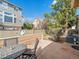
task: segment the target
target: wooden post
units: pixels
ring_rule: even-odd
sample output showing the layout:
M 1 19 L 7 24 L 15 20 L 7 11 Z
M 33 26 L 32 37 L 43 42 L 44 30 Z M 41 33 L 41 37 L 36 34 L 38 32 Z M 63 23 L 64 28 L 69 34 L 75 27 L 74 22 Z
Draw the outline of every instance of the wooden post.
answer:
M 71 0 L 71 6 L 72 8 L 76 8 L 79 7 L 79 0 Z

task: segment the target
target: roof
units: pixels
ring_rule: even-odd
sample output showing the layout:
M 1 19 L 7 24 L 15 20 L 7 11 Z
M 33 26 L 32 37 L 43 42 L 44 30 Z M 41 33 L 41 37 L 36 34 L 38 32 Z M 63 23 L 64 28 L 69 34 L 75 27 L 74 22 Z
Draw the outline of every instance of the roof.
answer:
M 21 10 L 23 9 L 19 7 L 5 0 L 0 0 L 1 1 L 2 1 L 9 4 L 10 6 L 11 4 L 13 8 L 19 8 L 17 9 Z

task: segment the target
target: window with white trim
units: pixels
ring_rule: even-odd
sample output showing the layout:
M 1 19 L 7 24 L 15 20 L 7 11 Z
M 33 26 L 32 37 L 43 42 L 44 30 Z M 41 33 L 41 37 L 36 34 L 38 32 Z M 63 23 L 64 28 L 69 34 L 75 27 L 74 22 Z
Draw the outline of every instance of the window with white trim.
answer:
M 12 22 L 13 18 L 9 16 L 4 16 L 4 21 L 7 22 Z
M 2 14 L 0 14 L 0 22 L 2 22 L 3 18 L 2 19 Z

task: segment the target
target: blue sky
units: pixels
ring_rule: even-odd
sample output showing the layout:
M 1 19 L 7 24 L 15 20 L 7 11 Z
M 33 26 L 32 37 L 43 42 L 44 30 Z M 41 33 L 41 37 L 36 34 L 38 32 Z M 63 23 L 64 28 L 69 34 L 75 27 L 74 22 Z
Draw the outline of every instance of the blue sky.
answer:
M 36 17 L 44 18 L 43 14 L 44 16 L 44 13 L 52 11 L 51 10 L 50 5 L 51 5 L 53 0 L 7 0 L 10 2 L 22 8 L 23 10 L 23 15 L 24 17 L 29 19 L 30 20 L 34 19 Z

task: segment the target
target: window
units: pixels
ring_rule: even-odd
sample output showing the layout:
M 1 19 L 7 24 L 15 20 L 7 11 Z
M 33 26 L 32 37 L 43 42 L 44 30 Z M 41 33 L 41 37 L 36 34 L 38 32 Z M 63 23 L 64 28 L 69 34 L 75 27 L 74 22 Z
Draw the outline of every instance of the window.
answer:
M 0 22 L 2 22 L 2 15 L 0 13 Z
M 5 30 L 13 30 L 15 28 L 11 27 L 4 27 Z
M 14 18 L 14 23 L 16 23 L 16 18 Z
M 4 16 L 5 23 L 6 22 L 12 22 L 12 17 L 8 16 Z
M 14 16 L 16 16 L 15 13 Z
M 0 19 L 2 16 L 2 14 L 0 14 Z
M 19 9 L 19 14 L 21 17 L 22 13 Z
M 0 6 L 2 3 L 3 2 L 0 2 Z
M 8 4 L 4 2 L 3 3 L 2 5 L 4 9 L 7 9 L 8 8 Z
M 3 3 L 1 1 L 0 4 L 0 11 L 3 11 L 3 5 L 2 7 Z
M 1 15 L 2 11 L 0 8 L 0 13 Z
M 15 27 L 10 26 L 6 26 L 5 25 L 4 30 L 17 30 L 17 28 Z
M 0 22 L 2 22 L 2 18 L 0 18 Z
M 18 11 L 18 8 L 14 8 L 15 11 Z
M 9 7 L 13 7 L 13 5 L 12 4 L 8 4 Z
M 0 30 L 3 30 L 3 28 L 4 27 L 0 26 Z
M 9 12 L 4 12 L 6 13 L 4 14 L 11 15 L 11 13 Z

